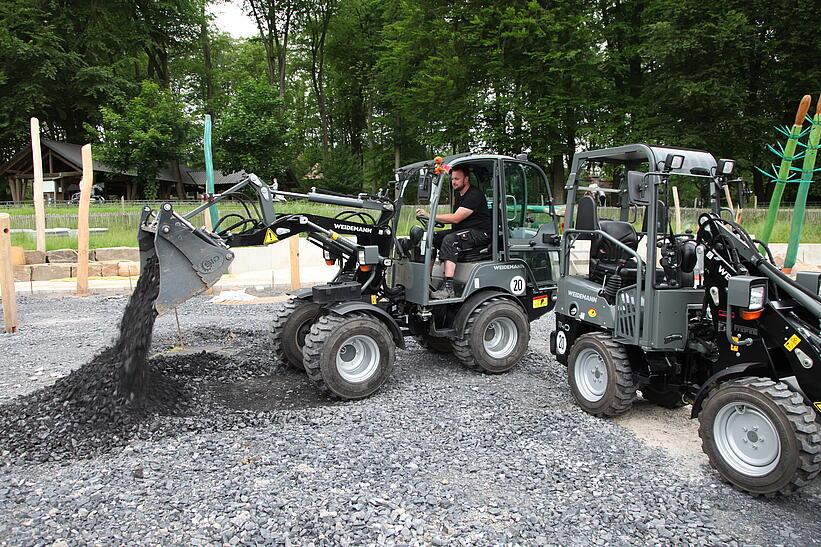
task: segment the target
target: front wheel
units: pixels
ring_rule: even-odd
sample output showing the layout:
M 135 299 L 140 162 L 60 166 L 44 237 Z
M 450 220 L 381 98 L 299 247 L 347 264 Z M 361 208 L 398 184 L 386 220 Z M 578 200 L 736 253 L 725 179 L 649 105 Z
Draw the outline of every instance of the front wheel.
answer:
M 292 299 L 285 302 L 280 313 L 274 320 L 272 326 L 272 349 L 275 362 L 282 363 L 287 363 L 290 367 L 300 371 L 304 371 L 303 360 L 303 348 L 305 339 L 320 311 L 320 305 L 309 300 L 297 299 Z
M 395 359 L 395 343 L 388 329 L 381 321 L 366 313 L 355 313 L 344 316 L 330 315 L 321 317 L 312 325 L 303 349 L 303 364 L 311 381 L 323 391 L 330 392 L 343 399 L 358 399 L 366 397 L 378 390 L 391 374 Z
M 625 348 L 605 333 L 595 332 L 580 336 L 573 345 L 568 358 L 568 379 L 572 394 L 579 405 L 588 413 L 597 416 L 614 416 L 626 413 L 631 407 L 636 397 L 637 385 Z
M 458 359 L 468 367 L 490 373 L 501 373 L 510 369 L 518 363 L 527 352 L 530 334 L 528 318 L 518 304 L 503 298 L 491 298 L 479 306 L 470 316 L 460 337 L 452 341 L 453 350 Z
M 789 494 L 805 485 L 821 472 L 821 427 L 815 419 L 815 411 L 805 403 L 802 396 L 785 383 L 766 378 L 742 378 L 724 383 L 710 391 L 699 417 L 699 434 L 702 440 L 702 447 L 712 466 L 718 470 L 723 479 L 742 490 L 761 495 Z

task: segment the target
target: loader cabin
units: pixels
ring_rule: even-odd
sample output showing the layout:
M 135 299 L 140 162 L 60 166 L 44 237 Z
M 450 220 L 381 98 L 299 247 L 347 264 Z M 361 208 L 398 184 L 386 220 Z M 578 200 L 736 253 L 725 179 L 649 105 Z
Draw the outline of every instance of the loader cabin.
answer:
M 457 295 L 466 296 L 469 291 L 464 286 L 477 266 L 482 264 L 521 260 L 527 264 L 537 287 L 555 286 L 555 279 L 558 269 L 558 223 L 547 177 L 542 169 L 522 155 L 515 156 L 467 153 L 415 163 L 396 170 L 396 185 L 401 211 L 394 219 L 398 250 L 394 272 L 396 282 L 405 286 L 409 300 L 426 305 L 429 285 L 435 285 L 442 279 L 442 264 L 434 262 L 431 251 L 434 231 L 448 227 L 430 220 L 416 218 L 416 209 L 421 207 L 428 211 L 451 212 L 455 197 L 450 178 L 451 170 L 458 165 L 467 169 L 470 185 L 478 188 L 487 200 L 496 234 L 484 248 L 464 249 L 460 252 L 454 280 Z

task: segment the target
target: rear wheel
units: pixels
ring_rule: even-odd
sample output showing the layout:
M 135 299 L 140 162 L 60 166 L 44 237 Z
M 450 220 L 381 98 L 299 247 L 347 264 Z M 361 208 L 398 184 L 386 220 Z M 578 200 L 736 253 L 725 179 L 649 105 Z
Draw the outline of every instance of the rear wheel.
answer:
M 275 362 L 284 363 L 297 370 L 304 370 L 302 352 L 306 336 L 310 332 L 311 326 L 316 319 L 320 309 L 319 305 L 309 300 L 293 299 L 285 302 L 281 313 L 274 319 L 272 327 L 272 346 Z
M 504 298 L 492 298 L 480 305 L 470 316 L 460 337 L 452 341 L 454 352 L 461 362 L 471 368 L 489 373 L 502 373 L 516 365 L 525 354 L 528 348 L 530 332 L 528 318 L 519 305 Z
M 802 396 L 785 383 L 766 378 L 744 378 L 723 383 L 709 393 L 699 417 L 699 434 L 702 439 L 702 447 L 712 466 L 718 470 L 723 479 L 740 489 L 755 494 L 771 495 L 791 493 L 810 482 L 821 470 L 821 427 L 815 419 L 815 411 L 805 403 Z
M 453 353 L 453 346 L 449 338 L 437 337 L 425 334 L 416 337 L 420 345 L 425 348 L 434 353 Z
M 680 408 L 688 404 L 684 401 L 682 392 L 677 391 L 663 390 L 653 386 L 645 385 L 640 388 L 642 395 L 645 400 L 653 404 L 661 407 L 671 409 Z
M 587 412 L 596 416 L 615 416 L 627 412 L 636 398 L 637 384 L 624 347 L 606 334 L 596 332 L 580 336 L 573 345 L 568 358 L 568 379 L 572 394 L 579 405 Z
M 323 391 L 330 392 L 343 399 L 357 399 L 366 397 L 378 390 L 392 372 L 395 358 L 395 343 L 386 326 L 378 319 L 365 313 L 357 313 L 344 316 L 330 315 L 320 317 L 313 325 L 305 341 L 303 352 L 303 364 L 310 379 Z

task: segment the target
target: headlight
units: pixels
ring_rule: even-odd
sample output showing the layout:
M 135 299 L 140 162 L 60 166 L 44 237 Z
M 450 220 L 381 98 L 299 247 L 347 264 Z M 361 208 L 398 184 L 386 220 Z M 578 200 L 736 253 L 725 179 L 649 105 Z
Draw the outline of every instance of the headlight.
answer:
M 366 262 L 365 254 L 364 250 L 360 250 L 358 253 L 358 260 L 359 264 L 365 264 Z
M 752 311 L 758 310 L 764 307 L 766 291 L 766 286 L 754 286 L 750 288 L 749 304 L 748 309 Z

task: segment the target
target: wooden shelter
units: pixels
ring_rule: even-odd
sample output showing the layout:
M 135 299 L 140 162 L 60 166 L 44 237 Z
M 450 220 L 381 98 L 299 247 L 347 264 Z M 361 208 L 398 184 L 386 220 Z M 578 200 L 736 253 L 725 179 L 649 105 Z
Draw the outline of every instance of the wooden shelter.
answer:
M 81 145 L 42 139 L 41 144 L 43 167 L 44 191 L 50 200 L 55 202 L 69 200 L 74 193 L 78 192 L 82 171 Z M 32 149 L 28 147 L 22 149 L 0 168 L 0 201 L 6 181 L 9 190 L 7 195 L 14 202 L 24 202 L 33 177 Z M 158 194 L 161 199 L 168 199 L 175 195 L 177 199 L 194 198 L 204 190 L 204 182 L 201 186 L 189 173 L 199 173 L 183 165 L 169 163 L 158 172 L 159 190 Z M 103 195 L 108 198 L 124 197 L 128 200 L 135 200 L 141 197 L 134 172 L 120 172 L 99 161 L 95 160 L 93 164 L 95 183 L 103 187 Z

